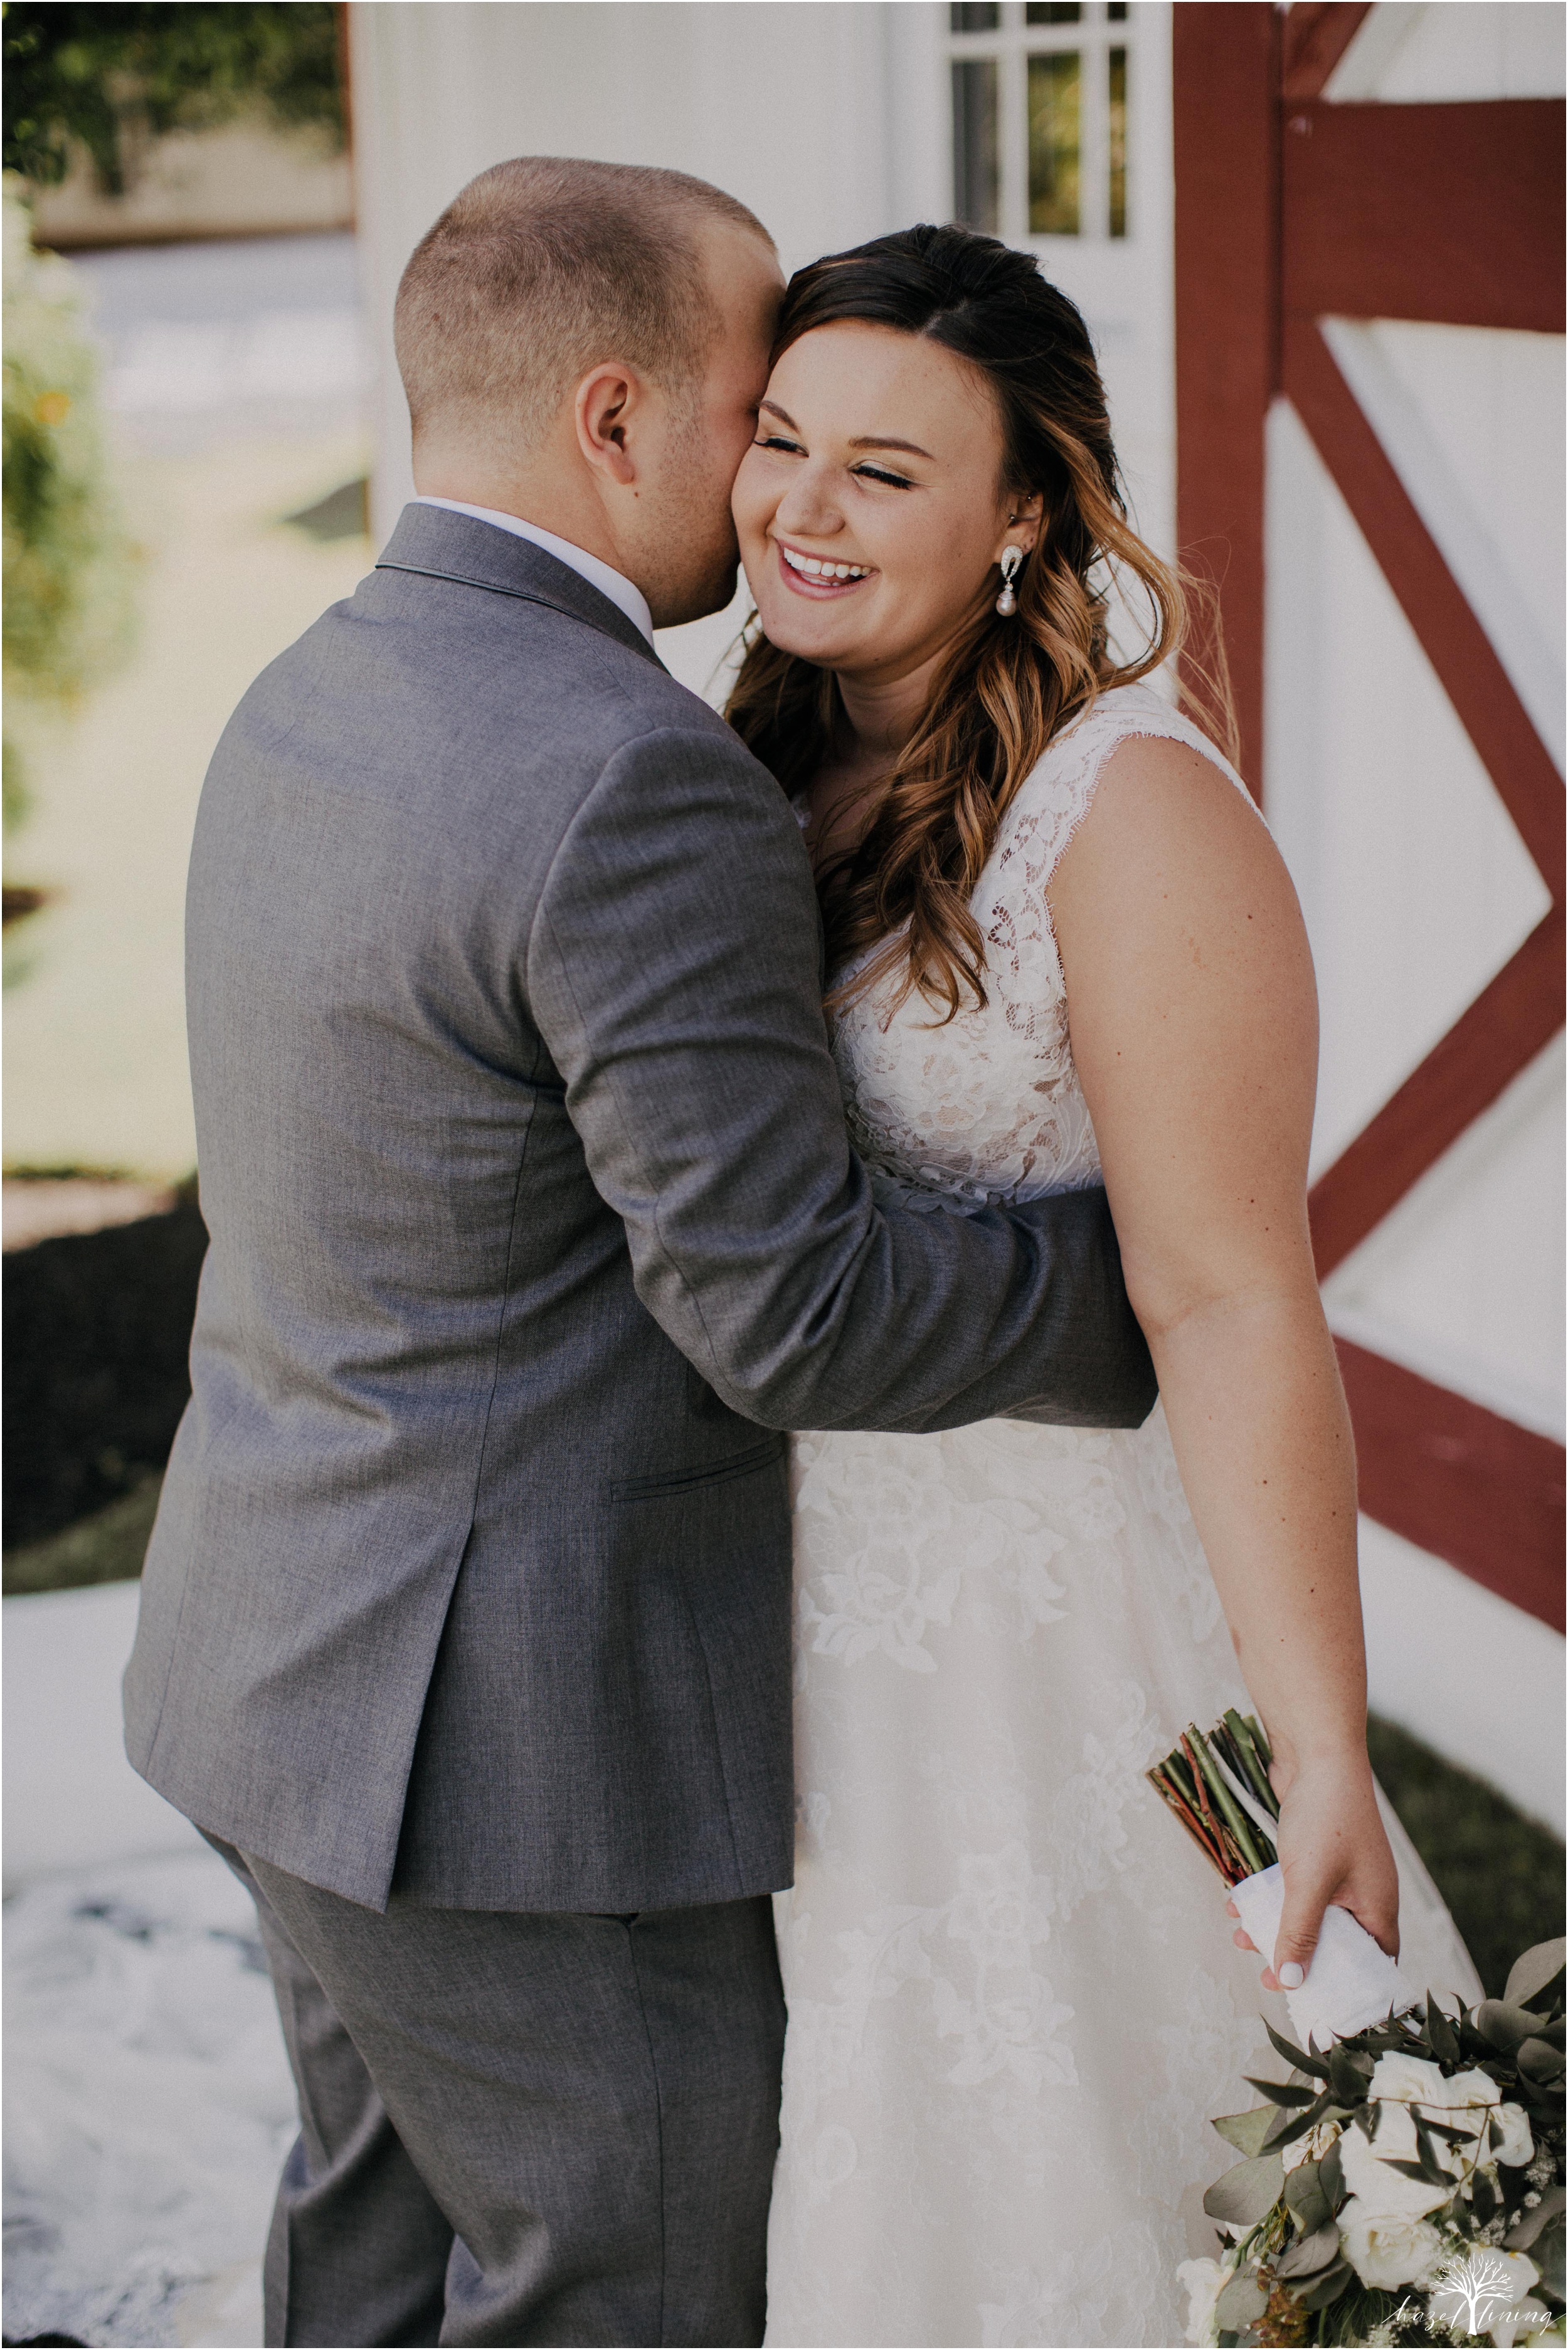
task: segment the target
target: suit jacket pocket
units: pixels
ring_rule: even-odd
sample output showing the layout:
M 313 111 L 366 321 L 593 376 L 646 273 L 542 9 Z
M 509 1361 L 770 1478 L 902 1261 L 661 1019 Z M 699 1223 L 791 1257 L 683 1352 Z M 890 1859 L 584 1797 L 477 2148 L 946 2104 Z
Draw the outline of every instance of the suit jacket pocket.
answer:
M 778 1462 L 784 1457 L 787 1439 L 776 1432 L 759 1443 L 707 1466 L 610 1481 L 608 1490 L 611 1503 L 625 1503 L 681 1495 L 698 1488 L 705 1487 L 748 1476 Z

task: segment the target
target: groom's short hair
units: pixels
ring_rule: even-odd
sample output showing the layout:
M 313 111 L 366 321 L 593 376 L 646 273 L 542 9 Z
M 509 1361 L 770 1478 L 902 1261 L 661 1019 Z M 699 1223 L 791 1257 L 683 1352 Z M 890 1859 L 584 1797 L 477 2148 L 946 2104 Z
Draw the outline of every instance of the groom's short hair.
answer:
M 745 206 L 711 184 L 677 171 L 570 159 L 529 157 L 502 162 L 470 182 L 421 239 L 403 272 L 395 306 L 394 343 L 416 437 L 440 415 L 492 418 L 502 412 L 524 445 L 541 439 L 571 387 L 601 360 L 624 359 L 664 387 L 678 390 L 698 379 L 719 321 L 704 275 L 695 228 L 704 217 L 745 229 L 774 248 L 769 234 Z

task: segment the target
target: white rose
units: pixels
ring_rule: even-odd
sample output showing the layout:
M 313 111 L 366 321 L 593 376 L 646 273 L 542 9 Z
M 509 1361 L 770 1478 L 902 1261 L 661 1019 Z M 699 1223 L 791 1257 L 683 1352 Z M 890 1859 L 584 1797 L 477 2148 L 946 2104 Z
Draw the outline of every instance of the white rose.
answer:
M 1418 2106 L 1426 2112 L 1451 2116 L 1455 2126 L 1475 2127 L 1481 2158 L 1520 2166 L 1532 2158 L 1533 2145 L 1525 2111 L 1516 2104 L 1503 2104 L 1498 2084 L 1480 2066 L 1445 2078 L 1435 2064 L 1393 2053 L 1377 2059 L 1367 2095 Z M 1495 2113 L 1505 2136 L 1493 2156 L 1484 2147 L 1484 2116 Z M 1469 2168 L 1469 2158 L 1459 2149 L 1447 2151 L 1438 2147 L 1438 2159 L 1452 2170 Z
M 1177 2270 L 1177 2280 L 1189 2294 L 1185 2335 L 1189 2345 L 1210 2345 L 1217 2343 L 1218 2328 L 1215 2313 L 1219 2296 L 1232 2272 L 1232 2267 L 1210 2258 L 1186 2260 Z
M 1444 2083 L 1442 2103 L 1462 2119 L 1472 2116 L 1479 2125 L 1481 2114 L 1490 2109 L 1502 2113 L 1501 2094 L 1496 2082 L 1483 2070 L 1478 2067 L 1455 2075 Z M 1514 2106 L 1513 2110 L 1523 2120 L 1521 2109 Z
M 1529 2119 L 1521 2106 L 1514 2103 L 1504 2103 L 1497 2107 L 1496 2117 L 1503 2133 L 1501 2144 L 1485 2159 L 1517 2167 L 1528 2164 L 1533 2157 L 1534 2147 Z
M 1449 2103 L 1448 2092 L 1454 2085 L 1446 2079 L 1437 2063 L 1397 2052 L 1386 2052 L 1376 2059 L 1368 2087 L 1369 2100 L 1386 2098 L 1405 2104 L 1438 2105 Z
M 1439 2231 L 1417 2214 L 1407 2211 L 1370 2210 L 1354 2196 L 1338 2213 L 1341 2248 L 1359 2277 L 1367 2285 L 1390 2291 L 1423 2282 L 1443 2258 L 1448 2248 Z M 1347 2133 L 1346 2147 L 1355 2134 Z
M 1528 2163 L 1534 2149 L 1527 2116 L 1518 2105 L 1503 2105 L 1497 2083 L 1479 2066 L 1447 2078 L 1434 2063 L 1392 2051 L 1377 2059 L 1368 2087 L 1368 2101 L 1382 2101 L 1376 2145 L 1370 2147 L 1358 2131 L 1346 2131 L 1342 2150 L 1346 2183 L 1376 2207 L 1405 2212 L 1428 2211 L 1446 2199 L 1446 2192 L 1388 2168 L 1388 2159 L 1414 2161 L 1417 2153 L 1413 2109 L 1474 2134 L 1469 2143 L 1454 2146 L 1435 2136 L 1428 2140 L 1438 2167 L 1455 2183 L 1469 2176 L 1477 2162 Z M 1494 2154 L 1486 2145 L 1488 2116 L 1495 2116 L 1504 2136 Z
M 1281 2149 L 1284 2171 L 1288 2173 L 1308 2160 L 1319 2161 L 1341 2133 L 1341 2126 L 1337 2121 L 1324 2120 Z
M 1358 2126 L 1345 2128 L 1339 2144 L 1344 2183 L 1368 2212 L 1418 2218 L 1446 2201 L 1453 2189 L 1447 2184 L 1435 2186 L 1393 2168 L 1393 2161 L 1415 2161 L 1417 2151 L 1414 2123 L 1408 2106 L 1389 2101 L 1381 2106 L 1376 2144 L 1370 2144 Z

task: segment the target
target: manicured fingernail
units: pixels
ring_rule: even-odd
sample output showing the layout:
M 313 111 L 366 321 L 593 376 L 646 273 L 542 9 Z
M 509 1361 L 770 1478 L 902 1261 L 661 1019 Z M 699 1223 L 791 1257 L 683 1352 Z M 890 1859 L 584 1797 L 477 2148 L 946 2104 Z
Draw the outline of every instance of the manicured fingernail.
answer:
M 1278 1969 L 1278 1978 L 1282 1987 L 1288 1990 L 1299 1988 L 1304 1981 L 1304 1970 L 1297 1961 L 1287 1961 Z

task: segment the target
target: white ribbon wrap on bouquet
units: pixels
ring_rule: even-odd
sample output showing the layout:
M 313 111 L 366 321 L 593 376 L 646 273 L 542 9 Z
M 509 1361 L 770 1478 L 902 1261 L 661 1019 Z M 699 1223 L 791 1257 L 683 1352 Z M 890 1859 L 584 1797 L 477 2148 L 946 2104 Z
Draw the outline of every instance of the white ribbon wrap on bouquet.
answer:
M 1303 1985 L 1284 1994 L 1298 2043 L 1304 2048 L 1311 2037 L 1324 2050 L 1332 2038 L 1344 2037 L 1417 2003 L 1421 1995 L 1350 1912 L 1333 1903 L 1325 1909 L 1317 1944 Z M 1270 1966 L 1283 1911 L 1283 1881 L 1278 1863 L 1235 1884 L 1230 1891 L 1241 1927 Z

